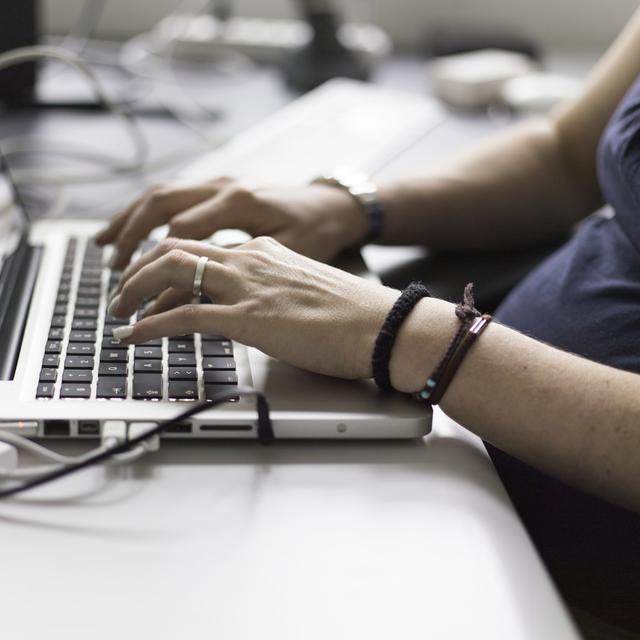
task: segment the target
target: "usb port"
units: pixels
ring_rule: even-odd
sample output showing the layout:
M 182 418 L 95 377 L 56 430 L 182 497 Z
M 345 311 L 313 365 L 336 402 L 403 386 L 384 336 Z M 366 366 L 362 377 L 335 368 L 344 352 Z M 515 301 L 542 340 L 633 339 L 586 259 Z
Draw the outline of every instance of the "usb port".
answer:
M 44 420 L 44 436 L 70 436 L 70 422 L 67 420 Z
M 95 436 L 99 435 L 100 430 L 99 426 L 99 422 L 95 420 L 82 420 L 78 422 L 78 435 L 91 435 Z
M 185 422 L 181 422 L 166 427 L 164 430 L 164 433 L 181 434 L 188 433 L 192 433 L 192 427 L 191 423 Z

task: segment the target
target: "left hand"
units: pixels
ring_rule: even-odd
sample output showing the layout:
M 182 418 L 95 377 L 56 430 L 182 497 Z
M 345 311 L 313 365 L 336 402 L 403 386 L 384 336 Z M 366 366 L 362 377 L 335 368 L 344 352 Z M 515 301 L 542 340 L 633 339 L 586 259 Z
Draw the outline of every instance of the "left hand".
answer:
M 120 283 L 118 296 L 112 302 L 109 312 L 118 317 L 130 317 L 147 299 L 156 298 L 143 318 L 131 326 L 130 336 L 121 338 L 123 343 L 138 343 L 164 336 L 181 335 L 197 332 L 221 334 L 246 345 L 253 346 L 278 359 L 314 372 L 351 379 L 371 377 L 371 355 L 376 337 L 399 292 L 297 254 L 271 238 L 260 237 L 233 248 L 222 248 L 198 241 L 167 239 L 127 268 Z M 199 256 L 209 257 L 203 277 L 203 293 L 212 300 L 212 304 L 190 304 L 195 270 Z M 115 330 L 115 337 L 124 332 Z

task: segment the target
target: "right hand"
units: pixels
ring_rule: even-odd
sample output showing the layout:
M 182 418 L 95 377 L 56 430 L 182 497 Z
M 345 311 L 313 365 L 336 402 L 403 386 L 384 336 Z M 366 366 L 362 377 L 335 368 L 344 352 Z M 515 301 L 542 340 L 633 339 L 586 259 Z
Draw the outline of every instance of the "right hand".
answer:
M 138 245 L 155 227 L 169 224 L 168 236 L 180 238 L 204 239 L 221 229 L 240 229 L 254 236 L 272 236 L 284 245 L 303 255 L 322 261 L 329 261 L 345 248 L 359 243 L 367 234 L 367 219 L 365 213 L 351 195 L 339 188 L 319 184 L 300 187 L 250 187 L 231 178 L 219 178 L 195 185 L 169 185 L 154 187 L 113 218 L 106 228 L 94 238 L 99 245 L 114 244 L 114 254 L 111 264 L 112 269 L 123 269 L 129 262 Z

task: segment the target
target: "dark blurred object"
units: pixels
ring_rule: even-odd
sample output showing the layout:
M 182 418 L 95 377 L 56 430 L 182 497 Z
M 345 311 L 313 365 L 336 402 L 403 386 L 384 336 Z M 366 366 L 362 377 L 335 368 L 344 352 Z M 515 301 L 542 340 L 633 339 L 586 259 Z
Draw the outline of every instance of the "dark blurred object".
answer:
M 403 290 L 411 281 L 418 279 L 424 282 L 435 296 L 453 302 L 459 302 L 465 285 L 469 282 L 474 282 L 476 306 L 484 312 L 492 313 L 507 295 L 529 272 L 566 242 L 568 238 L 563 236 L 542 245 L 514 250 L 458 253 L 450 252 L 432 252 L 426 249 L 423 257 L 416 257 L 377 273 L 384 285 Z
M 427 35 L 425 52 L 428 57 L 439 57 L 471 52 L 486 49 L 497 49 L 524 54 L 539 62 L 541 61 L 541 52 L 539 46 L 528 37 L 509 31 L 473 31 L 462 28 L 442 27 L 434 29 Z
M 302 16 L 309 24 L 313 32 L 312 40 L 285 60 L 283 68 L 287 82 L 298 91 L 307 91 L 334 77 L 344 77 L 365 80 L 369 77 L 369 70 L 360 57 L 341 43 L 337 37 L 340 21 L 338 15 L 327 0 L 297 0 Z
M 23 0 L 10 2 L 6 0 L 2 4 L 0 19 L 0 52 L 24 46 L 36 45 L 37 37 L 37 19 L 36 0 Z M 25 63 L 0 71 L 0 102 L 8 104 L 19 102 L 32 101 L 34 93 L 36 78 L 36 63 Z

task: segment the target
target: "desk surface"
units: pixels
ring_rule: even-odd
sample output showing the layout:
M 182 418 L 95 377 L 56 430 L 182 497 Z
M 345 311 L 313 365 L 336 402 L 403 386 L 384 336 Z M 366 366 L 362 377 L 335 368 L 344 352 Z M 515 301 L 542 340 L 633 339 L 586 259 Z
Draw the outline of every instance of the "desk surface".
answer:
M 279 443 L 266 448 L 246 443 L 166 443 L 158 453 L 130 469 L 94 469 L 0 506 L 0 528 L 3 550 L 0 635 L 18 638 L 155 638 L 290 639 L 365 638 L 530 639 L 576 637 L 572 626 L 478 439 L 439 414 L 432 434 L 423 442 L 385 443 Z
M 0 635 L 17 638 L 133 638 L 309 639 L 344 638 L 510 638 L 576 638 L 576 633 L 479 440 L 438 412 L 432 434 L 421 442 L 279 443 L 265 449 L 251 443 L 165 443 L 161 451 L 128 470 L 93 469 L 0 505 L 0 534 L 4 551 L 0 585 Z M 388 168 L 390 173 L 432 159 L 500 125 L 471 118 L 451 121 L 427 147 L 415 148 Z M 96 130 L 96 116 L 49 115 L 35 119 L 19 114 L 6 118 L 0 127 L 1 136 L 29 124 L 33 133 L 66 131 L 72 136 Z M 238 95 L 224 98 L 240 105 L 233 119 L 238 130 L 281 105 L 291 97 L 268 71 L 259 71 L 253 81 L 267 98 L 244 112 Z M 108 192 L 115 202 L 142 188 L 148 179 L 129 179 L 115 185 L 75 188 L 69 204 L 75 212 L 103 200 Z M 422 64 L 395 60 L 380 72 L 382 83 L 413 88 L 421 86 Z M 154 149 L 169 148 L 184 136 L 179 128 L 164 121 L 144 121 Z M 103 134 L 96 140 L 118 142 Z M 67 451 L 81 446 L 66 443 Z M 103 133 L 112 125 L 103 121 Z

